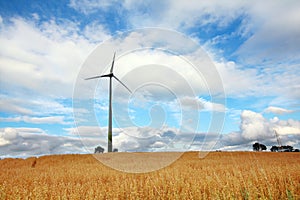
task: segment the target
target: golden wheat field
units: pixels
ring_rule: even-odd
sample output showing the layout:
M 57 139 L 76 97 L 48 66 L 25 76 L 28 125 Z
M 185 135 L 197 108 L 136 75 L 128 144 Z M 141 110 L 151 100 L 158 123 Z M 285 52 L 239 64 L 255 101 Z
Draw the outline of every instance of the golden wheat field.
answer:
M 212 152 L 200 160 L 198 152 L 186 152 L 177 161 L 162 169 L 147 173 L 127 173 L 115 170 L 104 165 L 92 155 L 63 155 L 43 156 L 38 158 L 18 159 L 6 159 L 0 160 L 0 199 L 300 199 L 300 153 L 243 152 Z M 152 161 L 157 162 L 161 161 L 172 155 L 172 153 L 140 153 L 143 157 L 143 161 L 133 158 L 137 155 L 133 153 L 111 153 L 98 156 L 104 156 L 106 160 L 123 158 L 122 162 L 128 161 L 129 166 L 140 166 L 147 165 L 147 158 L 151 157 Z

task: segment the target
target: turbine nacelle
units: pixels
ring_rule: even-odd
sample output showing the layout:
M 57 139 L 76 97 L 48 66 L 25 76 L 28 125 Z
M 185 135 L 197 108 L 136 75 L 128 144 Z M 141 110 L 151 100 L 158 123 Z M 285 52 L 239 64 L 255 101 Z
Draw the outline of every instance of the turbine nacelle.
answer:
M 88 80 L 100 78 L 107 77 L 112 78 L 112 77 L 114 78 L 120 83 L 131 93 L 133 92 L 120 80 L 113 74 L 113 70 L 115 59 L 115 57 L 116 53 L 114 53 L 112 64 L 110 71 L 110 73 L 108 74 L 102 75 L 91 77 L 85 79 L 83 80 Z

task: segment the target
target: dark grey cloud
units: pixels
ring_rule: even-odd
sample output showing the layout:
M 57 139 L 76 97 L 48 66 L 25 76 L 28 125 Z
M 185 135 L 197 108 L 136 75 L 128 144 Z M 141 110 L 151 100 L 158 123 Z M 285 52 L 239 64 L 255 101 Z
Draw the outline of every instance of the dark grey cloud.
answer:
M 7 128 L 0 130 L 0 157 L 24 157 L 40 155 L 51 154 L 81 153 L 87 153 L 84 146 L 79 138 L 53 135 L 49 135 L 44 132 L 40 129 L 38 133 L 30 130 L 25 131 L 20 128 Z

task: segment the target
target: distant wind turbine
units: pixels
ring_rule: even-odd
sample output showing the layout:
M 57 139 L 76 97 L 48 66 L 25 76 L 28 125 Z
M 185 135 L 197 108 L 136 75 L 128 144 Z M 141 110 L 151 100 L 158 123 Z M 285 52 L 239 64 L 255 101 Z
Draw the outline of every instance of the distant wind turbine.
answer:
M 84 79 L 86 80 L 95 79 L 97 78 L 108 77 L 110 78 L 109 87 L 109 114 L 108 125 L 109 123 L 108 132 L 108 152 L 112 152 L 112 78 L 114 78 L 118 81 L 131 93 L 132 93 L 130 89 L 123 83 L 113 74 L 113 70 L 115 58 L 116 53 L 115 51 L 113 58 L 112 64 L 111 66 L 110 73 L 108 74 L 96 76 Z

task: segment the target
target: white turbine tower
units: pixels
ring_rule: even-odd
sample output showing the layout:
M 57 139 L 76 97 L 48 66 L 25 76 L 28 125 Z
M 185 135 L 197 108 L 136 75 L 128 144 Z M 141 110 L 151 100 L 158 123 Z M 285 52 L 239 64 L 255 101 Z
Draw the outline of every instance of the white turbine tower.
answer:
M 113 59 L 111 67 L 110 72 L 109 74 L 101 75 L 88 78 L 84 79 L 86 80 L 95 79 L 97 78 L 108 77 L 110 78 L 109 83 L 109 110 L 108 127 L 108 152 L 112 152 L 112 78 L 114 78 L 118 81 L 131 93 L 132 93 L 130 89 L 123 83 L 113 74 L 113 70 L 115 58 L 115 54 L 117 53 L 114 53 Z

